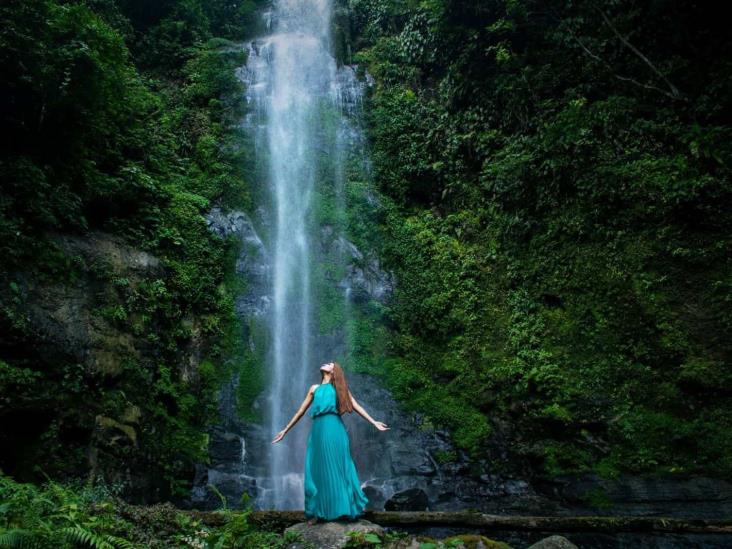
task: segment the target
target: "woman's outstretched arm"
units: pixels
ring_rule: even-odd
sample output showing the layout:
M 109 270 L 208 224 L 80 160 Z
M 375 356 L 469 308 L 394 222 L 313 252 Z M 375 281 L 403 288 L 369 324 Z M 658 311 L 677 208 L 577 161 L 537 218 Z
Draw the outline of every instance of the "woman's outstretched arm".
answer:
M 390 429 L 387 425 L 382 422 L 374 420 L 366 411 L 356 400 L 353 396 L 349 389 L 348 393 L 353 405 L 354 410 L 365 419 L 372 424 L 378 429 L 382 431 Z
M 281 440 L 284 436 L 299 420 L 310 405 L 313 399 L 313 393 L 316 385 L 312 385 L 309 389 L 300 407 L 293 417 L 284 429 L 279 432 L 271 442 L 275 443 Z

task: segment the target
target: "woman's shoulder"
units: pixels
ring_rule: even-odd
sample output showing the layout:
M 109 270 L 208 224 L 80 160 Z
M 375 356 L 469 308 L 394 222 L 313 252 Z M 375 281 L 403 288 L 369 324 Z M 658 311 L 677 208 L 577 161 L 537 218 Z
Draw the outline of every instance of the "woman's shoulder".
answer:
M 314 393 L 314 392 L 319 385 L 320 384 L 314 384 L 310 386 L 309 391 L 310 394 Z

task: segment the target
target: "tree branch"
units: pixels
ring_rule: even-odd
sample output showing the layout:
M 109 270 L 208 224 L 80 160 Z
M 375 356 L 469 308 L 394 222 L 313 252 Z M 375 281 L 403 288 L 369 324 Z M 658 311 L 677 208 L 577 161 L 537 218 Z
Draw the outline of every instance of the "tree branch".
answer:
M 567 25 L 566 27 L 569 35 L 581 48 L 586 54 L 596 61 L 606 66 L 615 78 L 621 81 L 628 82 L 643 88 L 659 92 L 672 99 L 679 100 L 683 100 L 684 98 L 675 87 L 666 80 L 671 87 L 671 92 L 653 85 L 640 82 L 631 77 L 623 76 L 615 72 L 611 64 L 590 50 L 572 31 Z M 559 21 L 564 23 L 564 19 Z
M 653 63 L 641 52 L 626 39 L 616 28 L 602 9 L 598 8 L 597 9 L 605 22 L 621 42 L 634 53 L 660 78 L 666 83 L 670 90 L 670 93 L 665 94 L 675 99 L 681 99 L 682 95 L 679 91 Z M 659 89 L 652 86 L 650 86 L 651 89 Z M 649 85 L 647 85 L 643 87 L 649 87 Z

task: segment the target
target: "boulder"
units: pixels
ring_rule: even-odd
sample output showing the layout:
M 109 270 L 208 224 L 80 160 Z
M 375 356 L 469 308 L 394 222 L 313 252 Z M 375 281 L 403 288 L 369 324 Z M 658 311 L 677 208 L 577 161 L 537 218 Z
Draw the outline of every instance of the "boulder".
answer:
M 427 494 L 422 490 L 418 488 L 411 488 L 395 494 L 385 503 L 385 509 L 389 511 L 424 511 L 428 509 L 429 503 Z
M 367 497 L 369 501 L 367 505 L 367 509 L 372 510 L 378 510 L 382 509 L 386 499 L 383 492 L 379 488 L 374 486 L 367 485 L 363 487 L 363 492 Z
M 382 527 L 364 519 L 360 519 L 353 521 L 329 521 L 310 525 L 305 522 L 301 522 L 284 529 L 284 535 L 295 533 L 300 535 L 303 542 L 294 542 L 287 546 L 288 549 L 306 549 L 308 543 L 320 549 L 338 549 L 346 546 L 350 538 L 348 532 L 358 532 L 362 534 L 372 534 L 382 537 L 385 533 Z
M 578 549 L 576 545 L 563 536 L 557 535 L 554 535 L 544 538 L 531 545 L 528 549 Z

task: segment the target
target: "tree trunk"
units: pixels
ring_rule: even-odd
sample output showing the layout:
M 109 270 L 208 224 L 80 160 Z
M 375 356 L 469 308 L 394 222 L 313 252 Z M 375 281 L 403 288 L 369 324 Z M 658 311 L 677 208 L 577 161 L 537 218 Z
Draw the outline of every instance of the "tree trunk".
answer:
M 654 517 L 616 516 L 534 516 L 492 515 L 469 511 L 433 511 L 404 512 L 400 511 L 367 511 L 362 518 L 383 526 L 444 526 L 478 528 L 487 531 L 505 530 L 512 531 L 569 532 L 603 532 L 607 533 L 624 532 L 672 533 L 732 534 L 732 519 L 693 519 Z M 253 511 L 250 515 L 250 521 L 260 526 L 275 529 L 283 528 L 292 524 L 306 521 L 303 511 Z M 226 520 L 225 515 L 219 512 L 188 511 L 188 513 L 210 525 L 221 524 Z

